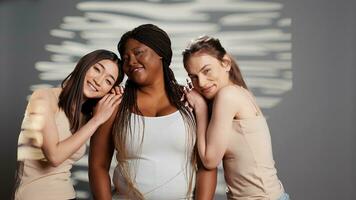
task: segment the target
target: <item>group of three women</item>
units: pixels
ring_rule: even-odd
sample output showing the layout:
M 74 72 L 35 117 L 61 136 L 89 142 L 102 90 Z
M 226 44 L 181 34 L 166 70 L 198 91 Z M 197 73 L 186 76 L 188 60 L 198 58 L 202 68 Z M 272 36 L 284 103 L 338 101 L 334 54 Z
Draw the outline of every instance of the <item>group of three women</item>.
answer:
M 192 82 L 184 87 L 178 84 L 170 67 L 172 56 L 171 42 L 166 32 L 153 24 L 145 24 L 125 33 L 118 44 L 118 50 L 121 57 L 121 63 L 114 53 L 104 50 L 97 50 L 81 58 L 73 72 L 63 82 L 61 88 L 36 90 L 28 104 L 19 140 L 18 158 L 21 162 L 18 171 L 19 182 L 14 199 L 75 199 L 75 193 L 70 180 L 70 169 L 75 161 L 85 154 L 85 143 L 90 137 L 89 164 L 89 179 L 93 197 L 100 200 L 113 199 L 200 199 L 205 200 L 214 198 L 216 183 L 216 168 L 222 160 L 223 164 L 228 199 L 289 199 L 277 176 L 273 161 L 269 131 L 264 117 L 247 87 L 235 62 L 226 52 L 217 39 L 207 36 L 196 39 L 183 51 L 183 60 L 184 66 Z M 114 192 L 112 192 L 109 171 L 115 149 L 117 165 L 113 176 Z M 124 89 L 118 86 L 123 79 L 123 73 L 128 77 Z M 35 137 L 39 132 L 42 137 Z

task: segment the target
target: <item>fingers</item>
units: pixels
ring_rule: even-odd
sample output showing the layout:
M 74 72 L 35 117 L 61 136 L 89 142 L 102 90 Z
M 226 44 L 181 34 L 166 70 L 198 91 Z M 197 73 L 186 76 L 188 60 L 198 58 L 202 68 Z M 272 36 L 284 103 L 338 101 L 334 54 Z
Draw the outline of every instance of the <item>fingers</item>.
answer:
M 107 101 L 108 97 L 112 94 L 107 93 L 109 94 L 107 94 L 103 97 L 101 98 L 103 99 L 100 99 L 99 103 L 103 103 L 103 102 Z
M 116 102 L 120 100 L 121 103 L 121 101 L 122 95 L 118 95 L 110 94 L 106 101 L 106 102 L 109 106 L 113 106 Z
M 114 86 L 110 91 L 111 94 L 122 95 L 124 92 L 124 87 L 122 86 Z
M 124 92 L 124 88 L 125 87 L 121 86 L 118 88 L 120 89 L 120 93 L 123 94 Z
M 185 94 L 183 94 L 180 100 L 181 102 L 184 101 L 185 98 Z
M 188 109 L 191 113 L 193 110 L 193 109 L 188 101 L 187 100 L 184 104 L 185 107 L 188 108 Z
M 110 93 L 106 94 L 100 101 L 101 102 L 107 102 L 111 104 L 112 104 L 119 98 L 121 98 L 124 92 L 124 87 L 120 86 L 115 86 L 115 87 L 111 89 Z
M 118 95 L 116 95 L 113 93 L 109 93 L 105 95 L 99 102 L 99 104 L 103 105 L 106 104 L 112 104 L 112 102 L 116 96 L 118 97 L 122 97 Z
M 188 90 L 186 86 L 184 86 L 183 89 L 184 94 L 187 95 L 188 91 Z
M 113 107 L 117 107 L 121 102 L 122 101 L 122 97 L 121 96 L 119 97 L 114 101 L 112 105 Z
M 120 95 L 116 95 L 113 97 L 112 98 L 109 103 L 111 103 L 113 105 L 114 104 L 122 98 L 122 96 Z
M 184 94 L 187 95 L 194 89 L 192 88 L 188 89 L 190 88 L 186 86 L 184 86 L 183 89 Z
M 118 94 L 122 95 L 124 92 L 124 87 L 122 86 L 117 86 L 115 87 L 116 93 L 116 94 L 120 95 Z
M 190 79 L 187 78 L 186 80 L 187 84 L 187 88 L 190 92 L 194 87 L 193 84 Z

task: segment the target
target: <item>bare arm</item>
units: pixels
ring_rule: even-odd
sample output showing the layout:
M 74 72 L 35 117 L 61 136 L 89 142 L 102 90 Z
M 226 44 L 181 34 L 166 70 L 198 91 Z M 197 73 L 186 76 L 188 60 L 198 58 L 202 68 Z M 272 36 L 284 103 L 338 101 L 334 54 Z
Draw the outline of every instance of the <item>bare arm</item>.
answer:
M 105 200 L 112 200 L 111 187 L 111 183 L 109 174 L 110 166 L 114 150 L 114 145 L 111 133 L 112 125 L 115 118 L 115 112 L 108 121 L 101 126 L 96 133 L 92 136 L 90 141 L 89 162 L 89 180 L 92 193 L 94 199 Z
M 209 200 L 214 199 L 217 181 L 217 168 L 211 170 L 205 169 L 200 160 L 198 160 L 198 171 L 196 177 L 195 197 L 195 200 Z
M 197 160 L 198 170 L 196 175 L 195 196 L 195 200 L 209 200 L 214 199 L 217 181 L 217 167 L 209 170 L 204 167 L 198 155 Z M 190 92 L 185 88 L 185 97 L 188 102 L 193 108 L 197 116 L 199 112 L 200 119 L 197 123 L 197 130 L 205 134 L 207 128 L 208 122 L 208 110 L 207 105 L 205 101 L 196 91 Z
M 202 98 L 197 92 L 193 90 L 190 92 L 186 93 L 189 104 L 193 106 L 196 115 L 197 123 L 197 143 L 199 155 L 204 166 L 208 169 L 212 169 L 216 168 L 222 159 L 225 153 L 228 143 L 228 137 L 229 131 L 232 126 L 232 121 L 238 109 L 236 105 L 239 104 L 235 101 L 237 100 L 235 87 L 231 86 L 230 88 L 229 86 L 220 90 L 216 96 L 214 102 L 212 110 L 212 115 L 209 123 L 207 113 L 207 108 L 206 103 L 202 102 Z
M 45 121 L 43 129 L 41 131 L 43 135 L 43 141 L 42 150 L 45 156 L 45 157 L 52 166 L 57 166 L 61 164 L 79 149 L 91 136 L 95 132 L 98 127 L 108 119 L 115 108 L 119 104 L 120 96 L 118 95 L 111 94 L 104 97 L 99 101 L 93 116 L 89 121 L 76 132 L 72 135 L 64 140 L 60 141 L 59 138 L 59 131 L 55 119 L 56 109 L 57 103 L 55 98 L 54 98 L 49 90 L 42 90 L 34 93 L 34 98 L 43 98 L 43 105 L 45 112 Z

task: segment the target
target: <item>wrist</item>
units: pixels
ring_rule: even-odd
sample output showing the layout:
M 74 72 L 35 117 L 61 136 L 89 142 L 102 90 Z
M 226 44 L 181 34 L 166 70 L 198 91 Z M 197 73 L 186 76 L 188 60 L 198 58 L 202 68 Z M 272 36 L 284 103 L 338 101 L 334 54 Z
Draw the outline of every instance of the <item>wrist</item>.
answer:
M 202 104 L 201 106 L 200 104 L 196 106 L 194 110 L 196 116 L 198 117 L 203 116 L 207 116 L 208 114 L 208 108 L 206 104 Z
M 97 127 L 101 125 L 102 124 L 103 124 L 102 120 L 99 120 L 101 119 L 95 116 L 93 116 L 90 120 L 93 124 L 93 125 Z

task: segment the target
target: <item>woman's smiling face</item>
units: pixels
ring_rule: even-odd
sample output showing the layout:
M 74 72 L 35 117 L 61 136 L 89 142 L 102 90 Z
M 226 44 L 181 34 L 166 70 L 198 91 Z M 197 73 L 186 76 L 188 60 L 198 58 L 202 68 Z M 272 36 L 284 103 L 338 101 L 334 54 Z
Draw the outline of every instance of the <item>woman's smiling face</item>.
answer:
M 149 47 L 142 43 L 134 39 L 128 39 L 125 45 L 125 49 L 123 57 L 123 69 L 128 78 L 138 84 L 141 85 L 147 84 L 154 80 L 159 76 L 163 76 L 163 69 L 162 58 L 153 50 Z
M 110 91 L 114 85 L 118 77 L 118 67 L 116 63 L 108 59 L 103 59 L 91 66 L 86 73 L 84 80 L 83 87 L 83 93 L 85 98 L 100 98 L 102 97 Z
M 202 95 L 207 99 L 213 99 L 218 91 L 229 83 L 229 75 L 230 65 L 229 65 L 206 53 L 202 52 L 198 52 L 190 56 L 186 63 L 186 68 L 188 75 L 191 79 L 195 89 Z

